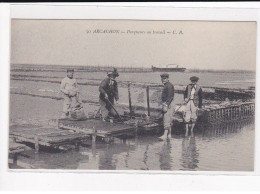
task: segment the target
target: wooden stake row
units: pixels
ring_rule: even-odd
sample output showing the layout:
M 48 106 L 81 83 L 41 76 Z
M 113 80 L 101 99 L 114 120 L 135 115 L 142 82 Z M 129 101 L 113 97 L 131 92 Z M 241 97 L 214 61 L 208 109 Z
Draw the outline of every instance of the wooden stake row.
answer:
M 224 122 L 228 122 L 228 121 L 244 119 L 254 116 L 255 110 L 255 104 L 253 103 L 243 103 L 245 104 L 235 105 L 231 105 L 224 107 L 220 107 L 216 108 L 216 107 L 209 108 L 207 109 L 205 115 L 206 113 L 207 122 L 211 123 Z

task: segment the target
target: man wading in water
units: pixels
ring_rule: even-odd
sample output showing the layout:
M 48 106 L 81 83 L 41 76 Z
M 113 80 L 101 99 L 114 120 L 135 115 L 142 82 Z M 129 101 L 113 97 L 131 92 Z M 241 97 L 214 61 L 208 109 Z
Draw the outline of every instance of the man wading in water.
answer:
M 164 130 L 164 135 L 159 138 L 163 139 L 167 138 L 170 133 L 171 135 L 171 129 L 173 117 L 174 109 L 175 111 L 175 106 L 173 102 L 174 100 L 174 88 L 173 84 L 169 82 L 169 74 L 166 73 L 162 74 L 161 75 L 161 80 L 164 85 L 161 98 L 162 98 L 162 105 L 163 123 L 164 127 L 165 131 Z
M 201 108 L 202 106 L 202 90 L 200 86 L 197 83 L 199 79 L 198 77 L 194 76 L 192 76 L 191 78 L 190 76 L 191 84 L 187 85 L 184 95 L 185 102 L 187 103 L 184 113 L 184 120 L 186 124 L 186 134 L 184 135 L 188 136 L 189 126 L 191 123 L 191 133 L 193 133 L 193 130 L 195 126 L 197 119 L 198 112 L 198 108 Z
M 61 118 L 64 119 L 68 118 L 71 111 L 73 107 L 74 107 L 78 104 L 80 104 L 79 99 L 78 85 L 77 84 L 76 79 L 73 79 L 74 73 L 74 69 L 67 69 L 67 75 L 61 82 L 60 90 L 63 94 L 64 101 L 63 106 L 63 112 Z
M 115 80 L 119 75 L 116 69 L 114 69 L 114 71 L 108 73 L 107 75 L 108 77 L 104 79 L 101 83 L 99 87 L 100 96 L 99 97 L 99 102 L 101 106 L 101 111 L 102 119 L 105 120 L 105 118 L 116 117 L 117 117 L 117 113 L 115 111 L 112 106 L 114 105 L 114 100 L 116 100 L 116 104 L 119 99 L 118 92 L 118 88 L 116 80 Z

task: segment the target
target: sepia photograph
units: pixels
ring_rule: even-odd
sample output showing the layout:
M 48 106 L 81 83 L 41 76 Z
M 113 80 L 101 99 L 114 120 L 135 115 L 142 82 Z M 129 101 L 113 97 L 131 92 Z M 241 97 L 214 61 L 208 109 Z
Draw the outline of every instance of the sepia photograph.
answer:
M 10 20 L 10 73 L 8 163 L 9 170 L 30 169 L 34 170 L 45 169 L 78 170 L 143 171 L 177 172 L 198 171 L 253 172 L 255 159 L 255 105 L 257 26 L 256 21 L 145 20 L 115 19 L 14 19 Z

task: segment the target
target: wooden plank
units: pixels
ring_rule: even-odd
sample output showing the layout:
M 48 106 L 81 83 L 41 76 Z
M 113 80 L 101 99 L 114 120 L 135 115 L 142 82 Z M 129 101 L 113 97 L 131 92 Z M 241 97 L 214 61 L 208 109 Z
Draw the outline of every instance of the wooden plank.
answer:
M 34 138 L 35 149 L 35 153 L 38 153 L 39 151 L 39 139 L 37 135 L 35 135 Z
M 81 121 L 80 121 L 60 120 L 60 123 L 62 123 L 58 125 L 63 127 L 61 128 L 68 129 L 72 129 L 72 130 L 84 132 L 86 129 L 86 133 L 92 135 L 92 143 L 94 143 L 97 136 L 105 138 L 109 136 L 116 136 L 127 135 L 135 133 L 137 127 L 129 125 L 120 123 L 115 123 L 105 122 L 100 120 L 94 119 L 89 119 L 91 120 Z
M 21 148 L 13 150 L 9 150 L 9 152 L 7 153 L 12 154 L 20 153 L 25 151 L 25 148 Z
M 58 121 L 61 123 L 65 126 L 69 126 L 71 128 L 80 128 L 84 130 L 86 129 L 87 133 L 90 129 L 92 134 L 93 131 L 93 127 L 94 128 L 98 131 L 106 131 L 104 132 L 118 131 L 131 128 L 132 127 L 126 124 L 120 123 L 115 123 L 105 122 L 100 120 L 94 119 L 89 119 L 91 120 L 82 121 L 78 121 L 62 120 Z
M 81 133 L 76 133 L 59 129 L 47 128 L 41 128 L 31 129 L 23 128 L 23 126 L 21 130 L 18 130 L 19 127 L 16 127 L 15 130 L 10 129 L 10 137 L 12 137 L 18 140 L 18 141 L 25 142 L 34 143 L 36 152 L 40 151 L 39 150 L 39 146 L 58 147 L 61 145 L 70 144 L 74 144 L 75 141 L 79 141 L 82 139 L 89 138 L 89 135 Z

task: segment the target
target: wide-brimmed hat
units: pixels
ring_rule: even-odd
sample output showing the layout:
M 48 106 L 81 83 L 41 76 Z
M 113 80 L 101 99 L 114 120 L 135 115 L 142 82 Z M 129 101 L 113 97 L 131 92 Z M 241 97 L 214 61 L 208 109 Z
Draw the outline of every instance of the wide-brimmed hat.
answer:
M 169 78 L 169 74 L 168 73 L 164 73 L 160 75 L 162 78 Z
M 113 76 L 118 77 L 119 75 L 119 73 L 118 73 L 116 68 L 113 69 L 115 70 L 107 72 L 108 77 L 109 76 Z
M 200 79 L 196 76 L 193 76 L 189 78 L 191 79 L 189 80 L 194 81 L 198 81 Z

